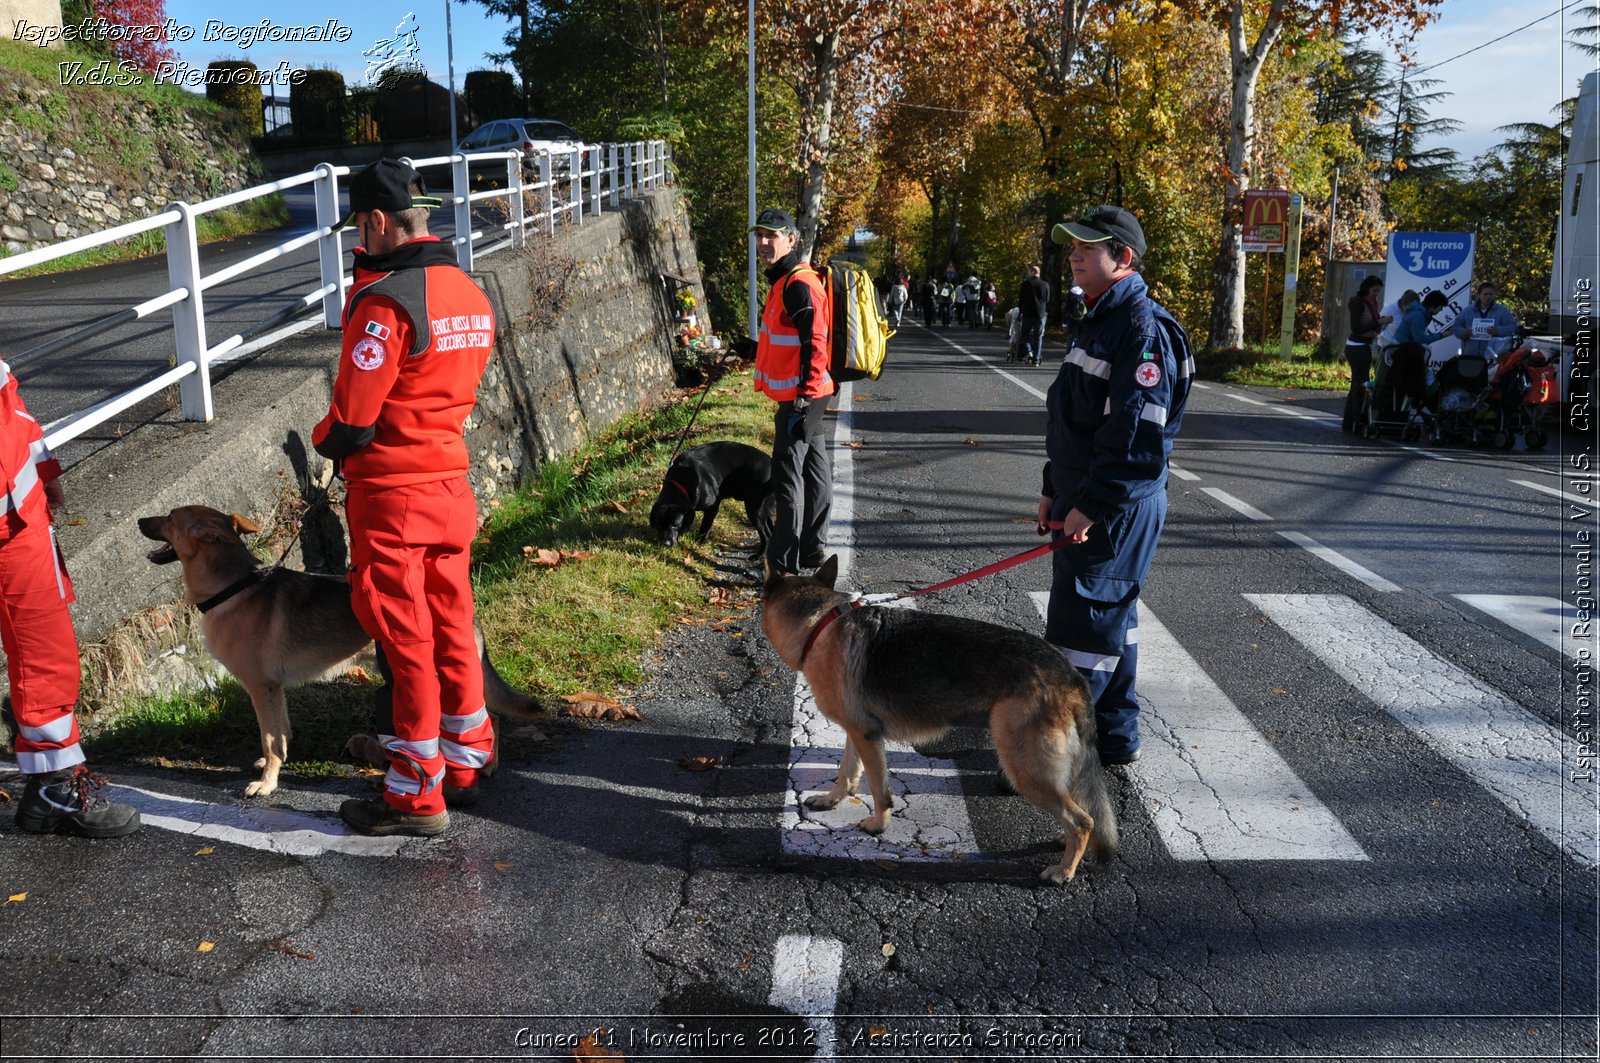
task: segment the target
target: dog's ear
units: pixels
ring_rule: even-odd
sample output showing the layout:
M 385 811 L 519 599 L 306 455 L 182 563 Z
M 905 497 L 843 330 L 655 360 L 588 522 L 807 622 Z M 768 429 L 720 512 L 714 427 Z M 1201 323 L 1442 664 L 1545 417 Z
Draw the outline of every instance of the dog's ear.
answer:
M 260 533 L 261 528 L 249 519 L 234 512 L 231 516 L 234 531 L 240 535 Z
M 815 573 L 814 578 L 821 584 L 830 590 L 834 589 L 838 574 L 839 565 L 838 554 L 829 557 Z

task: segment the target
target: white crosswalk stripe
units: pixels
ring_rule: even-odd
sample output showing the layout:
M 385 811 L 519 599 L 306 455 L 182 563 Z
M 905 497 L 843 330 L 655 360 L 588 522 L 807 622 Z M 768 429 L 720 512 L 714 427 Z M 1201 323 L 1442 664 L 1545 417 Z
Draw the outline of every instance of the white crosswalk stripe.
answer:
M 1456 594 L 1455 598 L 1509 626 L 1576 660 L 1595 660 L 1595 639 L 1593 626 L 1587 617 L 1581 616 L 1578 609 L 1553 597 L 1473 594 Z
M 1565 759 L 1568 744 L 1560 730 L 1546 723 L 1520 705 L 1443 660 L 1380 617 L 1344 596 L 1247 594 L 1246 598 L 1338 675 L 1569 855 L 1591 867 L 1598 863 L 1595 796 L 1592 785 L 1570 784 Z
M 1169 853 L 1178 860 L 1367 860 L 1363 849 L 1146 606 L 1141 605 L 1139 622 L 1141 760 L 1129 774 Z M 1031 596 L 1041 616 L 1045 614 L 1049 593 L 1035 592 Z

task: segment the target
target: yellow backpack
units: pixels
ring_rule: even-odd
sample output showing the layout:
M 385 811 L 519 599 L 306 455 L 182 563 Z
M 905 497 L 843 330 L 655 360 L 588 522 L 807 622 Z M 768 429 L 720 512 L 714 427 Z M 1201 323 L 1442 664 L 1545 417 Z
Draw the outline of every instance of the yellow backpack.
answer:
M 832 351 L 830 361 L 830 373 L 836 381 L 843 382 L 864 379 L 876 380 L 881 373 L 886 357 L 888 339 L 895 334 L 882 313 L 871 277 L 863 266 L 846 260 L 832 259 L 825 270 L 820 272 L 831 302 Z

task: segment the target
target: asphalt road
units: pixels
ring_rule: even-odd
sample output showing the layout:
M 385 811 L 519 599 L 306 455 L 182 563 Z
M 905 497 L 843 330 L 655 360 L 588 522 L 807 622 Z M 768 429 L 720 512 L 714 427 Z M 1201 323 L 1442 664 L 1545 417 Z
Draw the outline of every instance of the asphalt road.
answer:
M 794 795 L 828 781 L 828 739 L 751 616 L 723 629 L 677 630 L 653 661 L 637 724 L 552 724 L 549 744 L 509 734 L 493 800 L 455 816 L 446 838 L 356 849 L 332 812 L 359 784 L 291 785 L 266 802 L 243 802 L 250 752 L 209 774 L 105 764 L 152 824 L 131 839 L 101 843 L 0 833 L 0 896 L 27 895 L 0 908 L 0 1056 L 7 1058 L 569 1059 L 585 1035 L 622 1058 L 1520 1057 L 1594 1058 L 1596 981 L 1594 782 L 1580 783 L 1566 655 L 1594 645 L 1549 640 L 1551 600 L 1574 602 L 1579 575 L 1568 557 L 1573 483 L 1555 454 L 1416 451 L 1339 434 L 1336 398 L 1213 385 L 1195 392 L 1174 463 L 1169 523 L 1140 612 L 1146 757 L 1112 776 L 1123 849 L 1064 888 L 1040 886 L 1036 874 L 1057 852 L 1048 820 L 995 788 L 988 737 L 973 728 L 892 757 L 906 831 L 873 841 L 847 828 L 865 807 L 801 816 Z M 922 586 L 1032 546 L 1048 369 L 1003 366 L 1000 333 L 909 329 L 895 343 L 890 371 L 838 400 L 836 536 L 852 586 L 879 592 Z M 1036 630 L 1048 563 L 1039 561 L 917 601 L 920 607 Z M 754 570 L 730 558 L 725 580 L 753 591 Z M 690 757 L 722 757 L 709 773 L 679 766 Z

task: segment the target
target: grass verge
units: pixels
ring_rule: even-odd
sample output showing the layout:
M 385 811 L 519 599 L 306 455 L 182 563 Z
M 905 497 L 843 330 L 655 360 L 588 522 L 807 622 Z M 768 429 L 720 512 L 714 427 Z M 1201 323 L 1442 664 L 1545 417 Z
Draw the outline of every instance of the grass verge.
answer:
M 1319 361 L 1311 357 L 1316 345 L 1299 343 L 1294 350 L 1294 356 L 1288 360 L 1281 359 L 1277 349 L 1241 348 L 1205 352 L 1196 356 L 1196 369 L 1198 378 L 1242 385 L 1323 390 L 1347 391 L 1349 387 L 1349 368 L 1343 361 Z
M 739 505 L 725 507 L 705 545 L 686 538 L 677 548 L 664 548 L 648 533 L 648 516 L 677 437 L 688 423 L 699 393 L 691 391 L 656 409 L 625 419 L 572 457 L 541 466 L 536 481 L 492 506 L 475 545 L 473 579 L 477 610 L 498 669 L 508 680 L 532 693 L 552 716 L 562 709 L 567 695 L 587 693 L 624 701 L 645 677 L 644 658 L 675 625 L 713 623 L 754 606 L 753 588 L 741 586 L 738 574 L 718 568 L 719 554 L 754 548 L 754 536 Z M 202 771 L 247 766 L 258 754 L 257 728 L 247 696 L 228 679 L 215 688 L 137 701 L 115 712 L 79 721 L 90 758 L 113 756 Z M 353 771 L 341 761 L 348 736 L 372 729 L 373 680 L 358 671 L 337 681 L 312 684 L 288 693 L 294 731 L 288 772 L 310 779 Z M 684 447 L 713 440 L 744 441 L 765 449 L 770 445 L 771 403 L 751 390 L 749 370 L 729 374 L 714 385 Z

